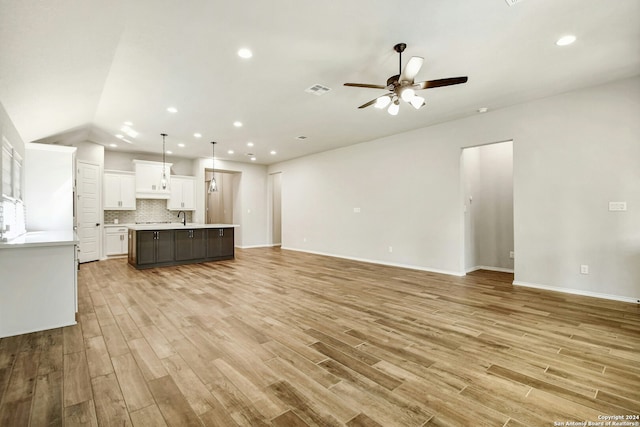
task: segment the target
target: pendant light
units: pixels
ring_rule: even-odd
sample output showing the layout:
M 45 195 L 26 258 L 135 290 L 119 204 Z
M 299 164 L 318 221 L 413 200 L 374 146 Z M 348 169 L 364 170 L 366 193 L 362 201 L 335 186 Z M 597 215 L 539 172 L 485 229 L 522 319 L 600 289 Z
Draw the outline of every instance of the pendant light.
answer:
M 214 166 L 215 150 L 215 146 L 216 142 L 213 141 L 211 142 L 212 146 L 212 176 L 209 187 L 208 188 L 208 193 L 218 192 L 218 187 L 215 178 L 214 174 L 215 174 Z
M 168 134 L 162 133 L 161 134 L 161 135 L 163 139 L 163 169 L 161 181 L 161 188 L 166 191 L 167 185 L 167 179 L 165 167 L 165 139 L 167 135 Z

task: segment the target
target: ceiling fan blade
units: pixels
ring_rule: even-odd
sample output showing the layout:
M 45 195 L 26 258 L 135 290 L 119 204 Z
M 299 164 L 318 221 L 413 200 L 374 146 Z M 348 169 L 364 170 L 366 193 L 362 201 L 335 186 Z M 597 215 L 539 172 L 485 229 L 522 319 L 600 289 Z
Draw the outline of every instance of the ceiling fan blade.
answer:
M 415 77 L 420 70 L 424 62 L 424 58 L 415 56 L 413 56 L 408 62 L 405 66 L 400 76 L 400 81 L 407 81 L 413 83 Z
M 449 78 L 434 80 L 419 82 L 414 85 L 414 88 L 419 89 L 426 89 L 439 87 L 460 84 L 468 82 L 468 76 L 460 77 Z
M 365 108 L 374 104 L 375 104 L 378 98 L 376 98 L 358 107 L 360 109 Z
M 344 83 L 344 86 L 356 87 L 369 88 L 380 89 L 384 89 L 388 88 L 386 86 L 369 84 L 353 83 Z

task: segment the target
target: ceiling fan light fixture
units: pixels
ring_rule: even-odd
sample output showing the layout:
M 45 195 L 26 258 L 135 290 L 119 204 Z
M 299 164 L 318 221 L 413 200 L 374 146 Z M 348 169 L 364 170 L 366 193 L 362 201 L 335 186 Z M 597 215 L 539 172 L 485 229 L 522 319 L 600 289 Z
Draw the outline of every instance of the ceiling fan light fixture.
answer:
M 391 101 L 390 97 L 385 95 L 378 98 L 377 99 L 374 105 L 374 107 L 379 109 L 383 109 L 389 105 Z
M 411 102 L 412 98 L 415 96 L 415 92 L 413 88 L 408 87 L 401 90 L 401 98 L 406 102 Z
M 417 109 L 421 108 L 424 104 L 425 99 L 422 97 L 416 95 L 412 98 L 411 99 L 409 102 L 415 109 Z
M 416 82 L 415 78 L 419 72 L 424 62 L 424 58 L 414 55 L 402 69 L 402 54 L 406 47 L 406 43 L 399 43 L 394 46 L 394 50 L 399 54 L 399 73 L 388 78 L 385 85 L 362 83 L 344 83 L 344 86 L 388 90 L 387 94 L 375 98 L 357 108 L 362 109 L 374 105 L 377 109 L 382 109 L 388 106 L 387 112 L 392 115 L 397 115 L 399 111 L 399 100 L 409 103 L 416 109 L 421 108 L 425 103 L 424 98 L 416 95 L 417 90 L 429 89 L 466 83 L 468 80 L 468 76 L 447 78 Z

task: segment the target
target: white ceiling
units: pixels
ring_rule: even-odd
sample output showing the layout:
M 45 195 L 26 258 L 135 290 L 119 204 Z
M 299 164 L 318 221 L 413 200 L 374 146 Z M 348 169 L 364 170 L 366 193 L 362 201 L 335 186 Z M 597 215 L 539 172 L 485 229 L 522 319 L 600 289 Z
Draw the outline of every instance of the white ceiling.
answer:
M 319 2 L 308 0 L 234 0 L 192 0 L 185 2 L 162 0 L 56 0 L 0 0 L 0 100 L 25 141 L 91 140 L 103 144 L 118 143 L 118 150 L 161 153 L 161 132 L 167 133 L 167 149 L 182 157 L 210 156 L 212 139 L 216 141 L 216 157 L 248 162 L 247 153 L 255 153 L 257 163 L 268 164 L 475 114 L 478 107 L 499 108 L 640 73 L 640 0 L 525 0 L 511 7 L 503 0 L 358 0 Z M 387 78 L 398 73 L 398 57 L 392 47 L 399 42 L 407 43 L 404 62 L 414 55 L 426 58 L 416 81 L 468 75 L 466 84 L 422 91 L 428 105 L 417 111 L 405 103 L 396 117 L 374 108 L 356 109 L 384 91 L 342 86 L 346 82 L 385 84 Z M 115 137 L 126 120 L 140 134 L 128 145 Z M 303 91 L 316 83 L 332 88 L 326 95 L 316 96 Z M 554 41 L 568 33 L 577 35 L 576 44 L 559 48 Z M 246 46 L 255 53 L 252 59 L 241 59 L 236 52 Z M 180 110 L 174 115 L 165 110 L 171 105 Z M 233 127 L 235 119 L 244 122 L 243 128 Z

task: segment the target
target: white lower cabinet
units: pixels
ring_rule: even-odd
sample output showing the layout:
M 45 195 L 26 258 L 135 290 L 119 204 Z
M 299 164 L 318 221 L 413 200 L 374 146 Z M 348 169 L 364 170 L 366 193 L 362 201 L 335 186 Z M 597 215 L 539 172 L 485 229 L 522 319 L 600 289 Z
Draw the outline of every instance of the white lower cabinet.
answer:
M 76 324 L 77 302 L 77 245 L 73 242 L 62 243 L 58 242 L 45 242 L 33 245 L 6 245 L 2 248 L 0 243 L 0 338 L 62 327 Z
M 128 228 L 120 226 L 121 227 L 105 227 L 105 256 L 127 255 L 128 251 Z

